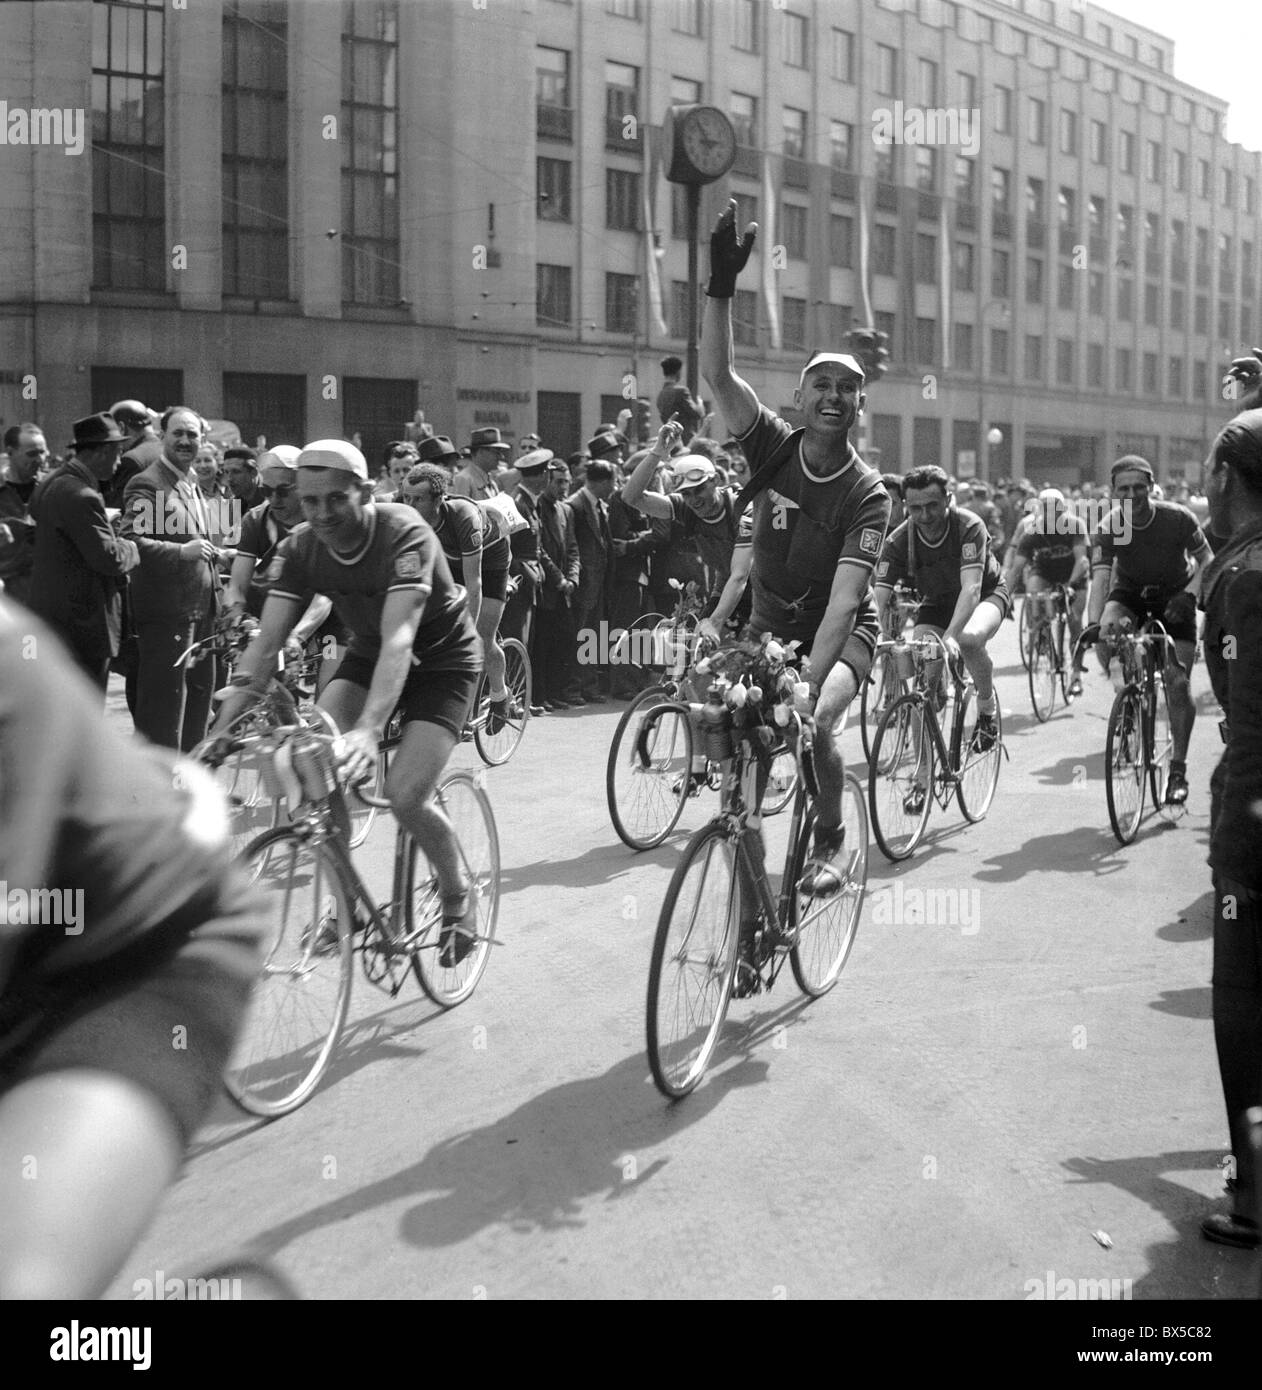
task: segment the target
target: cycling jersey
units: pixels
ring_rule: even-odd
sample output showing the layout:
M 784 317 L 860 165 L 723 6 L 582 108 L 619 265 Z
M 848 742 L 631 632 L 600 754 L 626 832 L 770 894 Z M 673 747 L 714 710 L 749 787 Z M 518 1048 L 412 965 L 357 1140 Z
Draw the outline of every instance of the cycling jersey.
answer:
M 716 495 L 722 507 L 717 516 L 709 519 L 701 517 L 678 492 L 668 495 L 673 520 L 681 529 L 677 534 L 682 540 L 695 540 L 704 568 L 707 594 L 716 598 L 721 593 L 730 572 L 732 555 L 739 529 L 734 507 L 735 489 L 719 489 Z
M 480 554 L 483 574 L 509 569 L 510 559 L 510 541 L 493 518 L 474 501 L 460 497 L 447 497 L 443 503 L 437 525 L 434 529 L 453 575 L 463 575 L 463 557 Z
M 989 534 L 982 520 L 973 513 L 963 509 L 951 509 L 947 515 L 948 524 L 943 538 L 935 545 L 928 544 L 909 518 L 899 525 L 886 541 L 876 572 L 876 582 L 879 587 L 893 588 L 899 582 L 910 582 L 927 607 L 938 613 L 952 613 L 961 591 L 961 567 L 980 568 L 982 575 L 981 597 L 986 598 L 1001 588 L 1001 569 L 991 550 Z M 922 609 L 921 622 L 929 622 Z
M 1058 514 L 1052 527 L 1048 527 L 1046 519 L 1041 513 L 1026 517 L 1023 522 L 1017 548 L 1019 555 L 1029 563 L 1034 574 L 1050 583 L 1063 584 L 1068 582 L 1075 566 L 1075 546 L 1080 544 L 1085 546 L 1089 535 L 1087 525 L 1072 513 Z
M 456 583 L 435 534 L 413 508 L 394 504 L 371 504 L 365 508 L 369 533 L 358 551 L 345 557 L 329 550 L 307 524 L 299 525 L 280 546 L 273 564 L 272 594 L 307 605 L 316 593 L 327 595 L 351 634 L 350 655 L 375 659 L 380 652 L 382 612 L 388 593 L 409 590 L 428 595 L 412 648 L 417 661 L 432 670 L 477 669 L 481 661 L 477 634 L 466 613 L 466 590 Z
M 750 510 L 744 513 L 735 545 L 752 547 L 753 627 L 788 639 L 811 640 L 824 613 L 838 567 L 855 565 L 868 579 L 881 551 L 890 512 L 890 500 L 878 474 L 850 446 L 847 462 L 839 472 L 823 477 L 813 473 L 802 454 L 803 429 L 795 430 L 765 407 L 760 407 L 756 421 L 739 440 L 752 470 L 766 484 L 757 489 Z M 869 584 L 855 616 L 855 626 L 877 626 Z
M 1116 587 L 1139 594 L 1147 590 L 1168 598 L 1183 589 L 1196 568 L 1194 558 L 1208 553 L 1208 547 L 1200 527 L 1192 513 L 1180 504 L 1152 500 L 1153 515 L 1143 527 L 1136 526 L 1117 505 L 1093 538 L 1092 567 L 1116 566 Z
M 245 513 L 236 554 L 254 559 L 256 563 L 246 596 L 247 613 L 258 618 L 270 588 L 268 573 L 277 548 L 291 530 L 279 522 L 271 512 L 270 504 L 265 503 Z

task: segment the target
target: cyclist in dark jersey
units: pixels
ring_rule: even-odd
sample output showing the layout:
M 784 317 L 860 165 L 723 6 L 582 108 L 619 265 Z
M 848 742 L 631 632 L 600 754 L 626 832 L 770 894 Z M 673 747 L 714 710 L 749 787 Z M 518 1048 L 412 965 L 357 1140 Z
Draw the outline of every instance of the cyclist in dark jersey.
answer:
M 510 707 L 505 681 L 505 658 L 497 636 L 506 600 L 512 546 L 495 513 L 469 498 L 449 494 L 449 474 L 437 464 L 414 465 L 402 484 L 398 500 L 415 509 L 434 530 L 453 575 L 459 576 L 467 594 L 468 610 L 481 639 L 491 702 L 490 718 L 497 720 L 520 719 L 522 711 Z
M 877 569 L 876 596 L 882 619 L 896 584 L 909 582 L 923 600 L 915 630 L 917 637 L 930 632 L 939 634 L 952 661 L 963 660 L 977 686 L 978 712 L 974 736 L 982 752 L 992 748 L 998 733 L 992 662 L 986 647 L 1009 610 L 1009 598 L 985 523 L 972 512 L 955 507 L 948 497 L 949 477 L 939 468 L 928 465 L 905 474 L 902 487 L 907 519 L 887 538 Z M 909 795 L 908 813 L 918 815 L 920 807 L 914 793 L 928 794 L 924 787 Z
M 1203 573 L 1213 555 L 1195 518 L 1184 506 L 1151 499 L 1154 477 L 1151 466 L 1140 456 L 1128 455 L 1116 460 L 1111 471 L 1112 491 L 1117 504 L 1093 536 L 1092 555 L 1093 576 L 1088 640 L 1098 640 L 1097 651 L 1103 669 L 1108 670 L 1109 650 L 1106 641 L 1125 620 L 1137 626 L 1150 617 L 1161 620 L 1172 640 L 1175 654 L 1165 669 L 1173 747 L 1165 793 L 1165 804 L 1179 806 L 1187 802 L 1186 758 L 1196 710 L 1190 689 L 1190 673 L 1194 663 L 1197 637 L 1196 606 Z
M 367 465 L 360 450 L 338 439 L 309 444 L 298 458 L 299 497 L 307 521 L 282 542 L 258 637 L 241 658 L 238 684 L 222 705 L 213 733 L 220 735 L 253 695 L 261 694 L 283 643 L 315 593 L 327 594 L 351 636 L 348 653 L 318 702 L 342 731 L 341 762 L 351 782 L 364 779 L 374 770 L 382 733 L 397 707 L 403 720 L 401 740 L 384 788 L 397 820 L 413 835 L 434 865 L 443 893 L 444 928 L 440 958 L 448 968 L 470 952 L 476 932 L 476 911 L 449 821 L 434 799 L 435 789 L 468 717 L 480 670 L 480 641 L 468 614 L 464 590 L 455 582 L 433 531 L 411 507 L 373 503 Z
M 1088 556 L 1089 533 L 1086 523 L 1076 516 L 1059 490 L 1049 488 L 1042 491 L 1015 528 L 1004 564 L 1004 580 L 1010 594 L 1015 593 L 1023 577 L 1027 594 L 1042 593 L 1063 584 L 1071 588 L 1068 627 L 1075 653 L 1070 694 L 1081 695 L 1082 650 L 1077 644 L 1081 632 L 1090 572 Z
M 731 306 L 736 280 L 751 252 L 757 229 L 752 223 L 738 240 L 733 199 L 721 215 L 711 238 L 711 266 L 702 336 L 702 370 L 732 433 L 738 438 L 752 472 L 740 502 L 755 497 L 748 545 L 738 540 L 733 556 L 732 579 L 753 574 L 752 629 L 809 646 L 809 662 L 805 670 L 819 734 L 814 748 L 819 784 L 814 848 L 799 885 L 803 892 L 827 895 L 843 885 L 834 861 L 842 849 L 841 800 L 844 789 L 844 765 L 839 743 L 847 709 L 870 668 L 878 632 L 870 585 L 888 522 L 890 502 L 879 475 L 859 458 L 848 437 L 865 403 L 863 369 L 853 357 L 837 353 L 815 353 L 803 368 L 794 400 L 804 425 L 796 430 L 761 405 L 751 386 L 734 372 Z M 730 617 L 727 592 L 709 619 L 711 633 Z
M 263 928 L 248 890 L 229 863 L 227 808 L 209 773 L 166 752 L 122 736 L 103 721 L 99 697 L 52 634 L 25 609 L 0 600 L 0 1049 L 0 1299 L 79 1299 L 100 1297 L 121 1268 L 179 1171 L 192 1136 L 215 1102 L 261 961 Z

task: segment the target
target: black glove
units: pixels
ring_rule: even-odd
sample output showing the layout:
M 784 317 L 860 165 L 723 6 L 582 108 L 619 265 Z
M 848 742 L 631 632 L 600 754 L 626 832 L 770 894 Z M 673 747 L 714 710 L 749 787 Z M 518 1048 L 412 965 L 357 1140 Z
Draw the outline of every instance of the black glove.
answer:
M 1100 641 L 1101 628 L 1099 623 L 1092 623 L 1083 628 L 1079 641 L 1083 646 L 1094 645 Z
M 1163 621 L 1167 628 L 1195 624 L 1196 614 L 1196 601 L 1193 595 L 1185 590 L 1170 599 L 1164 608 Z
M 756 224 L 738 240 L 735 224 L 736 205 L 733 199 L 720 215 L 710 239 L 710 279 L 706 291 L 707 296 L 718 299 L 729 299 L 734 296 L 737 277 L 748 261 L 756 238 Z

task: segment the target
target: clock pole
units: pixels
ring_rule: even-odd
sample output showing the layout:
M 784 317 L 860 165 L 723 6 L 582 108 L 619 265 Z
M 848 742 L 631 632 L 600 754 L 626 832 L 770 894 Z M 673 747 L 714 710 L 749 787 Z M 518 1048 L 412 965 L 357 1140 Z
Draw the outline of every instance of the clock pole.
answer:
M 698 303 L 699 263 L 699 221 L 701 186 L 696 183 L 685 184 L 688 248 L 688 284 L 689 288 L 686 368 L 687 388 L 695 398 L 699 392 L 698 342 L 699 338 Z

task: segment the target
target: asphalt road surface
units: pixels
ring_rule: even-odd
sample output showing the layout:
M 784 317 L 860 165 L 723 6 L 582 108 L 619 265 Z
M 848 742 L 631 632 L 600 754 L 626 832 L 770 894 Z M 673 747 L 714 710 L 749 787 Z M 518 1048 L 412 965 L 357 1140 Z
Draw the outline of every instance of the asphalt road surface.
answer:
M 786 969 L 772 994 L 733 1004 L 713 1069 L 693 1096 L 671 1105 L 652 1086 L 645 1054 L 644 1005 L 653 930 L 670 871 L 687 836 L 715 810 L 713 792 L 690 802 L 677 833 L 659 850 L 636 856 L 615 838 L 605 809 L 604 766 L 620 703 L 534 720 L 514 761 L 487 774 L 502 846 L 501 946 L 471 1000 L 444 1014 L 411 982 L 394 1002 L 357 977 L 343 1047 L 312 1101 L 293 1115 L 262 1125 L 223 1101 L 198 1138 L 184 1174 L 111 1292 L 120 1299 L 157 1270 L 190 1272 L 218 1253 L 246 1246 L 270 1256 L 308 1298 L 693 1297 L 1036 1298 L 1050 1280 L 1106 1280 L 1130 1298 L 1234 1296 L 1257 1292 L 1258 1257 L 1203 1243 L 1197 1222 L 1221 1204 L 1226 1136 L 1210 1021 L 1210 882 L 1206 856 L 1209 771 L 1221 751 L 1203 666 L 1194 676 L 1201 710 L 1190 753 L 1190 812 L 1174 826 L 1150 814 L 1133 846 L 1120 849 L 1108 828 L 1102 757 L 1112 687 L 1093 670 L 1082 701 L 1036 725 L 1010 622 L 994 643 L 1009 754 L 989 818 L 975 827 L 935 808 L 927 841 L 908 864 L 891 867 L 872 844 L 869 889 L 857 942 L 839 986 L 821 1001 L 806 1002 Z M 368 882 L 387 896 L 393 830 L 384 816 L 360 857 Z M 926 921 L 910 889 L 952 896 L 956 921 Z M 857 730 L 845 740 L 860 762 Z

